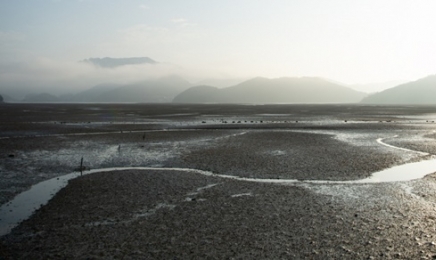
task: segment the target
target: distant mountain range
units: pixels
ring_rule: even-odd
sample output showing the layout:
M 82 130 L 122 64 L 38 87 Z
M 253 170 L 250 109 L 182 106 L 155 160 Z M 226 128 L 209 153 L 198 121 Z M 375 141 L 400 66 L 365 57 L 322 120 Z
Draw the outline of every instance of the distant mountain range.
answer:
M 59 97 L 48 93 L 40 93 L 36 94 L 27 94 L 23 101 L 26 102 L 43 103 L 56 102 L 60 102 L 60 101 Z
M 436 75 L 432 75 L 415 81 L 404 84 L 385 90 L 381 92 L 370 95 L 362 100 L 361 103 L 368 104 L 436 104 Z
M 407 83 L 409 81 L 399 80 L 394 80 L 392 81 L 380 82 L 361 84 L 345 85 L 355 90 L 367 93 L 374 93 L 382 91 L 403 84 Z
M 121 66 L 128 65 L 149 64 L 156 64 L 157 62 L 147 57 L 142 57 L 120 58 L 114 58 L 106 57 L 104 58 L 91 58 L 83 60 L 82 62 L 89 63 L 95 66 L 105 68 L 115 68 Z
M 3 102 L 16 102 L 17 100 L 13 98 L 8 95 L 4 94 L 1 94 L 1 95 L 3 98 Z
M 171 102 L 176 95 L 189 88 L 192 85 L 187 81 L 177 76 L 168 76 L 159 79 L 144 81 L 133 84 L 124 85 L 108 84 L 101 84 L 84 91 L 78 93 L 74 95 L 73 94 L 57 96 L 46 93 L 33 94 L 27 95 L 23 101 L 28 102 L 42 103 L 49 102 L 103 102 L 107 103 L 116 102 L 133 102 L 137 103 L 141 102 L 146 103 L 166 103 Z
M 247 80 L 249 78 L 242 79 L 234 78 L 232 79 L 206 79 L 199 81 L 194 84 L 197 86 L 202 86 L 202 85 L 218 87 L 218 88 L 222 88 L 236 85 L 242 82 Z
M 260 104 L 269 103 L 356 103 L 362 100 L 366 94 L 328 81 L 320 78 L 305 77 L 299 78 L 284 78 L 270 79 L 258 77 L 227 88 L 219 89 L 215 87 L 207 86 L 198 86 L 190 88 L 176 96 L 173 101 L 176 103 L 256 103 Z
M 51 91 L 26 95 L 24 99 L 20 101 L 7 95 L 5 89 L 0 88 L 2 92 L 2 99 L 6 102 L 32 102 L 36 103 L 59 102 L 103 102 L 107 103 L 116 102 L 155 103 L 242 103 L 251 104 L 284 103 L 352 103 L 373 104 L 436 104 L 436 74 L 419 80 L 399 85 L 371 95 L 357 91 L 328 79 L 310 77 L 292 78 L 288 77 L 272 79 L 257 77 L 226 88 L 218 88 L 214 86 L 202 85 L 192 87 L 191 83 L 178 76 L 169 76 L 153 80 L 149 80 L 128 84 L 101 84 L 75 94 L 53 95 Z M 210 83 L 225 83 L 226 81 L 209 80 Z
M 92 101 L 96 102 L 134 102 L 157 103 L 162 103 L 171 102 L 177 94 L 189 88 L 191 85 L 188 81 L 176 76 L 171 76 L 152 81 L 144 81 L 134 84 L 113 88 L 112 90 L 108 90 L 102 93 Z

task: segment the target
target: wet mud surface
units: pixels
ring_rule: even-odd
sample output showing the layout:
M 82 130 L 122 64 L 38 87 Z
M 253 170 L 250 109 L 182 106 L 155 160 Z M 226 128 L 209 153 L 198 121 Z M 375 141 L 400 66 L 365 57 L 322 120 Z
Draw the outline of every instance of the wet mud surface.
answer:
M 407 184 L 391 184 L 347 186 L 341 185 L 293 186 L 240 182 L 183 172 L 137 171 L 123 171 L 119 172 L 97 173 L 73 180 L 47 204 L 2 240 L 4 254 L 16 259 L 83 258 L 165 259 L 169 258 L 188 259 L 194 258 L 277 259 L 287 258 L 399 259 L 433 258 L 436 253 L 434 208 L 436 183 L 433 177 Z
M 165 258 L 233 258 L 238 259 L 273 258 L 355 258 L 432 258 L 436 253 L 435 222 L 436 182 L 432 175 L 420 180 L 394 183 L 349 185 L 331 184 L 307 184 L 290 185 L 253 183 L 205 176 L 187 172 L 143 171 L 123 171 L 106 173 L 96 173 L 73 180 L 46 205 L 40 208 L 34 215 L 1 239 L 0 255 L 7 259 L 88 258 L 160 259 Z M 424 159 L 422 155 L 381 145 L 376 140 L 381 137 L 389 145 L 436 154 L 436 123 L 436 107 L 393 107 L 330 105 L 227 106 L 211 105 L 94 105 L 56 105 L 8 104 L 0 108 L 0 148 L 0 203 L 5 203 L 32 185 L 51 178 L 69 173 L 78 168 L 83 156 L 86 169 L 141 166 L 191 168 L 240 177 L 312 180 L 356 180 L 365 178 L 373 173 L 390 167 Z

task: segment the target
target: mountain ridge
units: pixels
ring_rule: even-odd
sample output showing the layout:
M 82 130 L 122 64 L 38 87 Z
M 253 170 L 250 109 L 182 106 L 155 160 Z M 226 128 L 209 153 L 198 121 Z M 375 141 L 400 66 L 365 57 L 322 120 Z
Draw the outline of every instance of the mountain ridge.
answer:
M 113 102 L 124 102 L 139 103 L 143 102 L 148 103 L 170 103 L 176 95 L 189 88 L 191 84 L 182 78 L 174 75 L 168 76 L 156 79 L 152 79 L 128 84 L 100 84 L 75 94 L 69 94 L 58 96 L 46 93 L 28 94 L 23 101 L 28 102 L 42 103 L 47 102 L 71 102 L 75 103 L 88 102 L 104 103 Z
M 366 104 L 405 104 L 409 105 L 418 104 L 436 104 L 436 75 L 429 75 L 429 76 L 413 81 L 403 84 L 397 86 L 374 94 L 370 95 L 362 100 L 361 103 Z
M 304 77 L 298 78 L 284 77 L 272 79 L 261 77 L 256 77 L 243 82 L 234 86 L 220 89 L 207 86 L 195 86 L 176 96 L 173 101 L 175 103 L 357 103 L 367 94 L 350 89 L 347 87 L 332 83 L 322 79 L 314 77 Z

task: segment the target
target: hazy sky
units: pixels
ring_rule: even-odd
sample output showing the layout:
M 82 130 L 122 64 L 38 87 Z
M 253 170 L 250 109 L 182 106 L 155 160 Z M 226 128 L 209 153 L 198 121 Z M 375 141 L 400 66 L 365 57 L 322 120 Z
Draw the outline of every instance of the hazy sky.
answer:
M 222 0 L 216 1 L 194 0 L 172 1 L 122 0 L 0 0 L 0 84 L 24 85 L 30 83 L 42 85 L 74 83 L 85 85 L 115 79 L 127 81 L 160 74 L 178 73 L 193 81 L 205 78 L 242 78 L 256 76 L 272 77 L 291 76 L 320 76 L 350 84 L 402 80 L 413 80 L 436 73 L 436 14 L 436 1 L 432 0 L 276 0 Z M 165 64 L 156 67 L 126 68 L 111 70 L 96 69 L 77 62 L 90 57 L 133 57 L 146 56 Z

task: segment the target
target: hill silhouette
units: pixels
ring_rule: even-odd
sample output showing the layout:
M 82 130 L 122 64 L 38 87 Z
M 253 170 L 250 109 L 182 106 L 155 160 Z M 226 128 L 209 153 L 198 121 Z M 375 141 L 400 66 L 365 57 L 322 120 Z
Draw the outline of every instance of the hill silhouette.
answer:
M 361 103 L 370 104 L 436 104 L 436 75 L 432 75 L 421 79 L 394 87 L 383 91 L 378 93 L 373 94 L 363 99 Z
M 25 102 L 34 103 L 46 103 L 57 102 L 61 102 L 61 100 L 57 96 L 47 93 L 40 93 L 36 94 L 27 94 L 23 101 Z
M 177 76 L 168 76 L 159 79 L 143 81 L 131 84 L 122 85 L 112 84 L 101 84 L 84 91 L 78 93 L 74 95 L 70 94 L 58 96 L 46 93 L 34 94 L 30 94 L 26 96 L 23 102 L 43 103 L 48 102 L 74 102 L 78 103 L 83 102 L 100 102 L 109 103 L 113 102 L 118 103 L 118 102 L 167 103 L 171 102 L 176 95 L 189 88 L 191 84 L 182 78 Z
M 199 86 L 193 87 L 181 93 L 174 98 L 173 102 L 178 103 L 256 103 L 260 104 L 271 103 L 353 103 L 360 102 L 367 94 L 318 78 L 307 77 L 297 78 L 284 78 L 270 79 L 258 77 L 258 78 L 251 79 L 231 87 L 220 89 L 208 86 Z
M 2 96 L 4 104 L 6 102 L 13 102 L 17 101 L 17 100 L 11 97 L 10 96 L 3 93 Z
M 169 76 L 155 80 L 142 81 L 138 83 L 121 86 L 104 92 L 91 101 L 98 102 L 135 102 L 156 103 L 171 102 L 176 95 L 189 88 L 192 85 L 187 81 L 177 76 Z
M 78 93 L 71 98 L 71 101 L 78 102 L 94 102 L 100 98 L 100 96 L 107 92 L 120 87 L 123 85 L 115 84 L 99 84 L 87 90 Z

